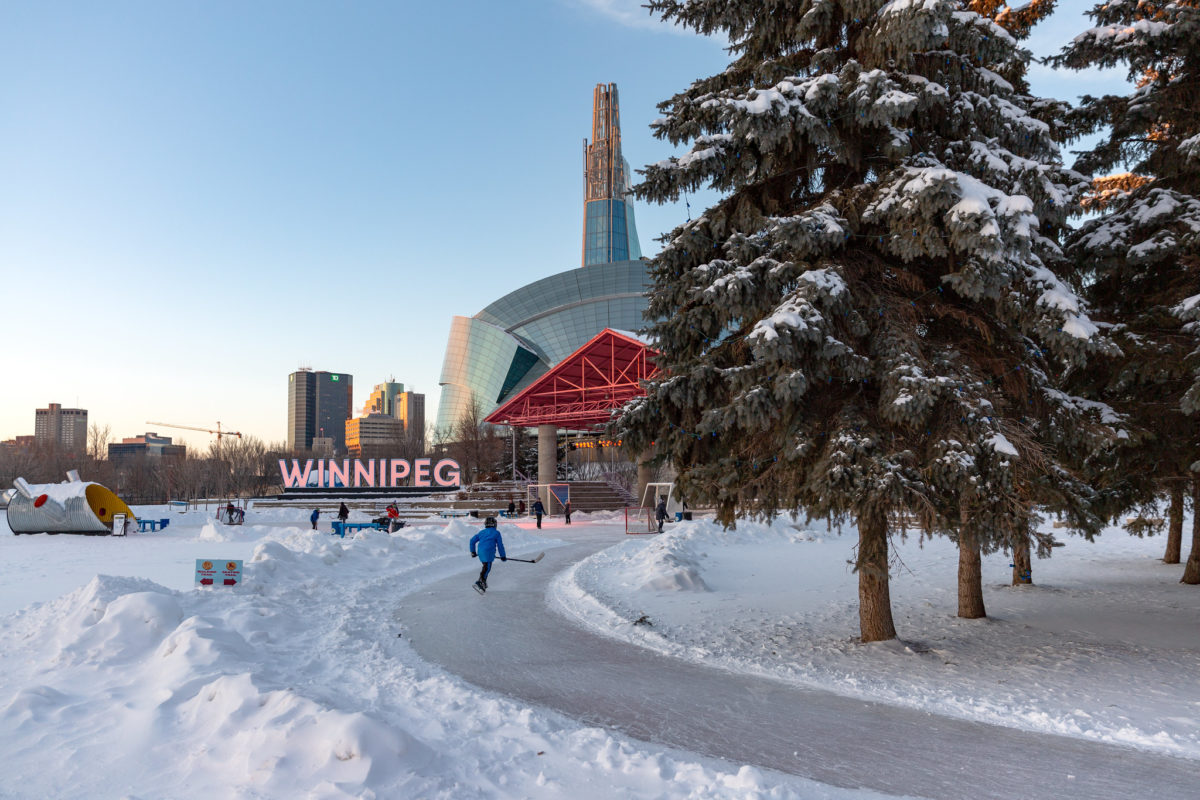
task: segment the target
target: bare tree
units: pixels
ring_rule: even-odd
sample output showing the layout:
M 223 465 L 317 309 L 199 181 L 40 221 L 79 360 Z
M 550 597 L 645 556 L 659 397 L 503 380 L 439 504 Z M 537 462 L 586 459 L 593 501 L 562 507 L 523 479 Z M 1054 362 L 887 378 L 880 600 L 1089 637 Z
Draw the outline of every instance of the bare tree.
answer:
M 474 396 L 463 414 L 453 428 L 447 448 L 448 455 L 458 462 L 464 476 L 472 483 L 484 480 L 495 480 L 508 472 L 500 469 L 500 463 L 503 456 L 505 440 L 497 432 L 494 426 L 485 423 L 482 406 Z
M 106 424 L 102 427 L 97 423 L 92 423 L 89 427 L 87 441 L 87 455 L 95 461 L 102 461 L 107 459 L 108 451 L 108 445 L 112 440 L 110 426 Z

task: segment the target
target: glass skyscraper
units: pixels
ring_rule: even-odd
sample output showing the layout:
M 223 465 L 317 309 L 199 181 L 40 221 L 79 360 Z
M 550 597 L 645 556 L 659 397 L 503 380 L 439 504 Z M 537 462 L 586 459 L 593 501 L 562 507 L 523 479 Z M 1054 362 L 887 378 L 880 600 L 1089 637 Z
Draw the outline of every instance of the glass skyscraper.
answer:
M 616 84 L 595 86 L 591 145 L 584 141 L 585 170 L 584 223 L 582 267 L 553 275 L 516 290 L 495 301 L 473 317 L 454 316 L 443 364 L 437 430 L 454 437 L 454 427 L 476 403 L 481 419 L 606 328 L 635 332 L 643 327 L 649 281 L 646 263 L 642 261 L 628 188 L 629 165 L 621 155 L 618 98 Z
M 622 157 L 618 94 L 616 84 L 599 84 L 594 88 L 592 134 L 591 145 L 584 139 L 584 223 L 582 249 L 582 267 L 641 258 L 631 198 L 627 198 L 631 172 L 628 162 Z
M 302 369 L 289 375 L 288 398 L 288 446 L 293 452 L 312 449 L 314 437 L 331 438 L 337 453 L 345 452 L 345 422 L 350 419 L 353 393 L 353 376 L 344 373 L 314 372 L 308 369 Z

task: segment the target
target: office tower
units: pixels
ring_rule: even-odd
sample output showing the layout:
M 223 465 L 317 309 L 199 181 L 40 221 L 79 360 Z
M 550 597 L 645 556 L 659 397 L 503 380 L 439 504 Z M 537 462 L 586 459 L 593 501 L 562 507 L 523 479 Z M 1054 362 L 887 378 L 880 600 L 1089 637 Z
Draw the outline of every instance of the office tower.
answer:
M 351 416 L 353 389 L 352 376 L 344 373 L 331 373 L 303 368 L 289 375 L 288 406 L 288 447 L 294 451 L 312 450 L 314 438 L 331 439 L 336 453 L 345 453 L 345 423 Z
M 142 456 L 153 458 L 171 457 L 182 458 L 186 457 L 186 446 L 173 444 L 172 438 L 158 435 L 154 432 L 148 432 L 141 436 L 123 438 L 120 443 L 109 443 L 108 448 L 108 455 L 109 461 L 117 464 L 124 463 Z
M 346 451 L 353 456 L 371 455 L 386 450 L 397 453 L 404 440 L 404 423 L 395 417 L 378 413 L 370 413 L 363 416 L 347 420 L 345 424 Z
M 404 384 L 392 381 L 388 381 L 375 386 L 373 391 L 364 405 L 361 414 L 365 417 L 372 413 L 396 416 L 394 409 L 396 396 L 404 391 Z
M 585 207 L 582 252 L 582 266 L 639 259 L 641 254 L 637 236 L 631 197 L 627 198 L 631 173 L 628 162 L 622 157 L 617 84 L 597 84 L 594 90 L 593 107 L 592 143 L 584 142 L 585 190 Z
M 397 407 L 395 416 L 403 422 L 406 436 L 411 439 L 419 439 L 423 444 L 425 431 L 425 395 L 412 392 L 403 392 L 397 396 Z
M 65 450 L 83 452 L 87 447 L 88 411 L 83 409 L 63 409 L 60 404 L 51 403 L 48 408 L 35 410 L 35 442 L 40 445 L 51 445 Z

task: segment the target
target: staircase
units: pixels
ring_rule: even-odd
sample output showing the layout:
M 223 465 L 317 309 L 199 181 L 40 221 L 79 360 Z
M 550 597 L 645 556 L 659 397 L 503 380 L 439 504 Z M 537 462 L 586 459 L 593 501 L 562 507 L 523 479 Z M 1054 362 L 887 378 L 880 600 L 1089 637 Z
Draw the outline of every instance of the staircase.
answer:
M 604 481 L 569 481 L 572 510 L 576 512 L 623 509 L 630 504 L 619 490 Z

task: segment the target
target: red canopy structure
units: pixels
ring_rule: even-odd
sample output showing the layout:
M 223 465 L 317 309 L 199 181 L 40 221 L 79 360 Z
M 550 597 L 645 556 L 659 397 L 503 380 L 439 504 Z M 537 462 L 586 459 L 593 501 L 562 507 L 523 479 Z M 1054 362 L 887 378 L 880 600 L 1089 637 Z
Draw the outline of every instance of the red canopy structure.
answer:
M 656 353 L 644 343 L 630 335 L 606 328 L 544 375 L 486 417 L 485 422 L 520 427 L 533 427 L 550 424 L 569 430 L 587 430 L 610 421 L 612 411 L 633 398 L 646 394 L 642 383 L 659 372 L 648 357 Z

